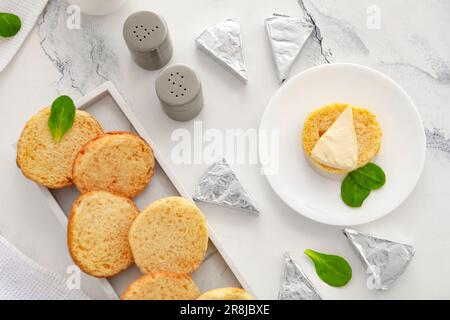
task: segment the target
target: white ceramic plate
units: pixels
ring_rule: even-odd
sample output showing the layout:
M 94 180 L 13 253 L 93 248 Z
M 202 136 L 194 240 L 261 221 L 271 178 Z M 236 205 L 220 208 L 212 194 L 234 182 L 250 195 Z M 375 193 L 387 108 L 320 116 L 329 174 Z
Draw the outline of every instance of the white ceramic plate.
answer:
M 279 149 L 278 170 L 266 177 L 275 191 L 288 205 L 301 214 L 316 221 L 327 224 L 345 226 L 367 223 L 380 218 L 392 211 L 406 199 L 417 183 L 423 169 L 425 159 L 426 143 L 422 121 L 414 103 L 404 90 L 391 79 L 377 71 L 366 67 L 352 64 L 332 64 L 317 67 L 307 70 L 294 77 L 281 87 L 268 104 L 261 122 L 260 129 L 279 129 Z M 386 174 L 386 184 L 382 189 L 372 192 L 361 208 L 351 208 L 346 206 L 340 198 L 340 180 L 333 180 L 321 175 L 311 167 L 303 152 L 301 141 L 301 132 L 308 113 L 324 105 L 336 102 L 347 103 L 366 108 L 375 113 L 383 131 L 382 146 L 380 152 L 374 161 L 383 168 Z

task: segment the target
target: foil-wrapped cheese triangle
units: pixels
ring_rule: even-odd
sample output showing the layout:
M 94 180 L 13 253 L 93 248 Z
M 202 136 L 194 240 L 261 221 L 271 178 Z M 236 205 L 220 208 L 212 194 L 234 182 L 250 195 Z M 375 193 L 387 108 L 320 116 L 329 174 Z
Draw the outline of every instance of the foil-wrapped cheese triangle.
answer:
M 312 24 L 303 19 L 296 18 L 277 14 L 274 15 L 265 19 L 266 30 L 270 43 L 272 49 L 273 57 L 278 73 L 280 83 L 283 83 L 288 78 L 291 69 L 298 57 L 306 41 L 310 36 L 314 28 Z
M 246 83 L 247 81 L 247 70 L 243 55 L 240 24 L 237 18 L 231 18 L 233 19 L 228 19 L 206 29 L 196 40 L 197 46 L 229 70 L 240 79 Z
M 280 289 L 279 296 L 279 300 L 321 300 L 320 296 L 309 280 L 300 268 L 295 262 L 292 258 L 289 253 L 286 253 L 284 257 L 284 269 Z
M 372 278 L 367 284 L 373 287 L 370 289 L 388 290 L 394 282 L 398 279 L 405 270 L 415 254 L 415 250 L 412 246 L 391 241 L 346 228 L 343 232 L 359 255 L 368 272 Z
M 221 159 L 212 165 L 202 177 L 195 189 L 193 199 L 196 201 L 200 201 L 220 205 L 253 213 L 259 213 L 248 194 L 243 187 L 234 172 L 225 159 Z

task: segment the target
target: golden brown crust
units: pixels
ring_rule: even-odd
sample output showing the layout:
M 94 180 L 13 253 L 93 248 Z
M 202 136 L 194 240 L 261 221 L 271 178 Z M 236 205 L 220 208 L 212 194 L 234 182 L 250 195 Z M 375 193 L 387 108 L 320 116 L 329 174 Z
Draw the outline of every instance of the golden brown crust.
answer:
M 143 191 L 153 176 L 155 163 L 153 152 L 149 144 L 138 135 L 128 132 L 109 132 L 95 138 L 83 146 L 73 162 L 72 172 L 73 180 L 78 190 L 82 193 L 94 190 L 104 190 L 123 195 L 130 198 L 134 197 Z
M 188 274 L 179 274 L 167 272 L 154 272 L 142 276 L 138 279 L 131 283 L 122 295 L 120 300 L 193 300 L 198 298 L 200 294 L 199 290 L 192 279 Z
M 240 288 L 237 288 L 229 287 L 227 288 L 220 288 L 211 290 L 204 293 L 197 299 L 200 300 L 255 300 L 255 298 L 251 295 L 247 293 L 244 289 Z
M 199 267 L 203 260 L 207 248 L 208 240 L 208 234 L 207 225 L 204 216 L 195 204 L 187 200 L 180 197 L 168 197 L 156 201 L 151 204 L 141 212 L 133 224 L 130 230 L 129 239 L 131 247 L 136 264 L 143 273 L 162 271 L 166 271 L 178 273 L 190 273 Z
M 60 142 L 56 143 L 54 142 L 48 127 L 48 119 L 50 115 L 51 107 L 46 107 L 30 118 L 25 125 L 22 131 L 18 142 L 16 163 L 22 171 L 24 176 L 40 184 L 53 189 L 62 188 L 72 184 L 72 164 L 75 157 L 78 152 L 84 144 L 93 138 L 103 133 L 101 126 L 94 117 L 85 111 L 77 110 L 72 128 L 65 134 Z
M 128 233 L 132 223 L 138 214 L 139 210 L 132 200 L 120 195 L 114 194 L 104 191 L 93 191 L 81 195 L 75 200 L 71 208 L 68 222 L 67 233 L 67 243 L 70 255 L 75 263 L 83 272 L 99 278 L 103 278 L 110 277 L 128 268 L 133 262 L 131 250 L 128 240 Z M 124 221 L 118 221 L 121 225 L 115 225 L 111 232 L 104 232 L 100 232 L 108 221 L 103 221 L 102 216 L 108 215 L 111 218 L 111 212 L 99 213 L 85 217 L 86 224 L 80 223 L 80 227 L 75 237 L 76 220 L 79 216 L 89 214 L 85 211 L 79 211 L 82 202 L 94 197 L 98 195 L 97 202 L 98 203 L 112 210 L 115 204 L 120 212 L 115 212 L 119 215 L 127 216 Z M 96 259 L 95 255 L 98 250 L 93 243 L 103 244 L 103 250 L 109 249 L 108 242 L 115 242 L 113 249 L 108 251 L 107 259 L 113 261 L 103 262 L 110 265 L 106 268 L 98 260 L 94 263 L 89 259 Z M 86 241 L 85 236 L 89 236 L 98 231 L 97 237 L 94 242 L 91 238 Z M 100 218 L 102 221 L 101 225 L 94 225 Z M 85 255 L 80 253 L 80 248 L 87 252 Z
M 310 113 L 305 121 L 302 133 L 302 144 L 306 155 L 312 164 L 323 171 L 335 174 L 344 174 L 348 173 L 347 171 L 330 167 L 322 164 L 311 157 L 312 150 L 320 138 L 336 120 L 339 116 L 347 107 L 351 106 L 353 110 L 353 114 L 355 130 L 357 136 L 358 150 L 358 159 L 357 168 L 362 167 L 372 160 L 378 153 L 381 147 L 382 132 L 375 115 L 365 109 L 347 104 L 337 104 L 327 105 Z

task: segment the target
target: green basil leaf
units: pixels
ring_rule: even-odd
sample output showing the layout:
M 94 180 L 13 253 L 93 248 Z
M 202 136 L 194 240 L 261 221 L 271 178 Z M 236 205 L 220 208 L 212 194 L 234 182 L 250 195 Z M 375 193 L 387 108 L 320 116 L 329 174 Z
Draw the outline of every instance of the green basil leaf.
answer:
M 53 103 L 51 108 L 51 112 L 50 116 L 48 120 L 48 125 L 51 131 L 51 134 L 55 142 L 59 142 L 62 138 L 65 133 L 72 127 L 75 117 L 76 109 L 74 103 L 70 97 L 66 96 L 59 96 Z
M 380 167 L 373 163 L 368 163 L 368 164 L 350 173 L 350 174 L 357 184 L 367 189 L 374 190 L 379 189 L 384 186 L 385 182 L 385 173 Z
M 361 186 L 354 180 L 349 173 L 343 181 L 341 187 L 341 197 L 345 204 L 349 206 L 354 208 L 361 207 L 364 201 L 369 195 L 371 191 L 368 189 Z
M 16 15 L 8 13 L 1 13 L 0 11 L 0 36 L 3 37 L 11 37 L 17 34 L 21 28 L 21 22 L 20 18 Z
M 334 255 L 330 255 L 317 252 L 307 248 L 304 252 L 313 262 L 318 276 L 326 283 L 331 286 L 336 287 L 341 287 L 347 284 L 351 280 L 352 276 L 352 269 L 348 262 L 340 256 Z

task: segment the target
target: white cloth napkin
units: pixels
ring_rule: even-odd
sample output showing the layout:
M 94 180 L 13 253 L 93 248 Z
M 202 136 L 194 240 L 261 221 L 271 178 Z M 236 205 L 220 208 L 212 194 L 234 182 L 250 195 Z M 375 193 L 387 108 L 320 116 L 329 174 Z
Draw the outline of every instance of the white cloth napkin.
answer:
M 69 289 L 66 284 L 66 279 L 61 275 L 48 270 L 26 256 L 0 235 L 0 300 L 79 300 L 90 299 L 81 290 L 75 289 Z
M 0 0 L 0 12 L 13 13 L 20 17 L 22 24 L 21 30 L 13 37 L 9 38 L 4 38 L 0 37 L 0 72 L 4 69 L 14 56 L 21 46 L 36 22 L 48 1 L 49 0 Z

